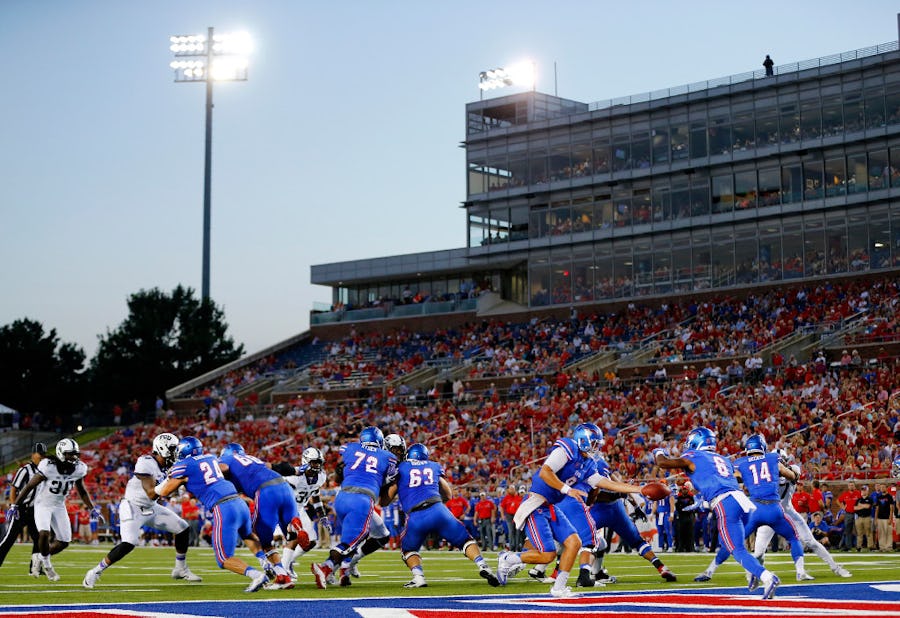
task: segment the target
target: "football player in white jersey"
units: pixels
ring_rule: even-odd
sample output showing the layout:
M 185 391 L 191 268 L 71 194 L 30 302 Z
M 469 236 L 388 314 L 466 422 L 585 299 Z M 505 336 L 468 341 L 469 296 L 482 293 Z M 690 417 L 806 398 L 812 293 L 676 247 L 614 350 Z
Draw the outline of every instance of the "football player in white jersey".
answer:
M 315 515 L 327 525 L 326 512 L 320 496 L 320 491 L 327 479 L 324 469 L 324 456 L 318 448 L 310 447 L 303 451 L 301 458 L 301 466 L 295 467 L 287 463 L 276 464 L 272 469 L 283 475 L 294 490 L 298 511 L 298 516 L 302 524 L 302 529 L 287 531 L 289 539 L 286 543 L 282 553 L 282 565 L 294 581 L 297 579 L 292 567 L 293 561 L 315 547 L 318 540 L 317 530 L 308 512 L 308 507 L 312 508 Z
M 186 564 L 186 553 L 189 545 L 190 533 L 189 524 L 171 509 L 156 502 L 155 486 L 166 479 L 167 470 L 175 461 L 179 438 L 170 433 L 162 433 L 153 438 L 152 453 L 141 456 L 135 464 L 133 475 L 126 485 L 124 497 L 119 506 L 119 513 L 121 540 L 97 565 L 86 573 L 83 582 L 85 588 L 94 588 L 104 570 L 126 556 L 139 542 L 142 528 L 146 526 L 174 534 L 174 544 L 176 553 L 175 566 L 171 574 L 173 579 L 182 579 L 194 582 L 201 581 L 201 577 L 192 573 Z
M 88 471 L 88 466 L 79 460 L 80 453 L 78 443 L 70 438 L 63 438 L 56 446 L 56 456 L 50 456 L 42 460 L 38 466 L 38 472 L 33 475 L 7 514 L 8 518 L 16 519 L 22 500 L 35 488 L 34 517 L 39 536 L 38 543 L 40 555 L 39 559 L 45 574 L 50 581 L 58 581 L 60 577 L 51 564 L 50 555 L 58 554 L 70 544 L 72 537 L 71 523 L 65 505 L 66 497 L 74 485 L 86 507 L 91 510 L 91 518 L 102 518 L 99 506 L 95 506 L 84 486 L 83 479 Z M 51 543 L 51 530 L 55 535 L 55 540 Z M 38 573 L 37 568 L 32 568 L 32 574 Z
M 820 542 L 815 539 L 805 518 L 794 509 L 791 499 L 796 489 L 796 481 L 792 482 L 781 476 L 779 483 L 779 493 L 782 506 L 787 517 L 792 523 L 804 552 L 812 552 L 828 564 L 832 571 L 840 577 L 847 578 L 852 576 L 848 570 L 836 562 L 829 552 Z M 761 559 L 775 534 L 774 530 L 768 526 L 761 526 L 756 533 L 753 555 Z M 801 469 L 797 464 L 792 463 L 793 457 L 786 452 L 783 448 L 780 452 L 780 462 L 789 467 L 800 477 Z M 813 579 L 810 575 L 806 575 L 808 579 Z

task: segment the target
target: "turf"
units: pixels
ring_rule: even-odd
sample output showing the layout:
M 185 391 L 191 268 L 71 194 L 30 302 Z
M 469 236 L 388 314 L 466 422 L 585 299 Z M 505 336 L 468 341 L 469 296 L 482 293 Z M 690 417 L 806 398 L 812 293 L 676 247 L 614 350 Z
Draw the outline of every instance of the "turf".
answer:
M 122 561 L 105 572 L 94 590 L 84 590 L 81 582 L 86 571 L 97 563 L 111 547 L 74 545 L 52 560 L 62 580 L 54 583 L 45 578 L 35 579 L 27 575 L 31 546 L 15 545 L 0 570 L 0 606 L 54 603 L 79 603 L 187 600 L 246 600 L 251 597 L 242 591 L 249 579 L 218 569 L 210 548 L 192 548 L 187 556 L 190 568 L 204 579 L 200 584 L 171 580 L 170 573 L 175 561 L 172 547 L 138 547 Z M 458 552 L 436 551 L 422 552 L 428 587 L 409 590 L 401 587 L 411 578 L 397 551 L 382 551 L 367 557 L 360 565 L 363 577 L 352 580 L 351 588 L 330 587 L 324 591 L 316 588 L 309 570 L 309 562 L 324 559 L 324 551 L 316 550 L 294 564 L 300 580 L 294 590 L 262 591 L 252 595 L 252 599 L 408 596 L 444 596 L 468 594 L 528 594 L 549 591 L 549 585 L 534 581 L 524 571 L 511 580 L 506 587 L 492 588 L 479 576 L 476 567 Z M 637 555 L 620 553 L 608 556 L 604 566 L 619 579 L 617 583 L 598 590 L 621 591 L 683 589 L 745 585 L 745 579 L 741 568 L 732 560 L 721 567 L 711 582 L 704 584 L 693 583 L 693 577 L 704 569 L 711 559 L 710 553 L 664 554 L 660 556 L 678 576 L 678 581 L 670 584 L 664 582 L 651 565 Z M 809 584 L 893 580 L 900 571 L 900 553 L 836 553 L 835 558 L 853 573 L 853 579 L 840 579 L 816 556 L 806 556 L 806 568 L 817 580 Z M 785 584 L 796 584 L 789 553 L 769 554 L 766 564 L 777 573 Z M 250 564 L 257 562 L 247 551 L 240 550 L 238 555 Z M 486 556 L 492 568 L 496 567 L 496 553 L 487 551 Z

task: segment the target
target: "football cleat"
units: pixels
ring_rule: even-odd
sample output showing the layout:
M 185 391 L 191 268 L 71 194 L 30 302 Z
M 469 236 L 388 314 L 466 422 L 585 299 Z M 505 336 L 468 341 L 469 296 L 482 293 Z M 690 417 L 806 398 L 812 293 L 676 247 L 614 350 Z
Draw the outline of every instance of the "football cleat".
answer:
M 283 575 L 277 575 L 275 581 L 265 586 L 265 589 L 269 590 L 292 589 L 296 586 L 294 582 L 289 575 L 281 574 Z
M 414 575 L 412 580 L 403 586 L 405 588 L 416 588 L 427 587 L 427 583 L 424 575 Z
M 59 581 L 61 576 L 57 573 L 52 565 L 48 563 L 44 568 L 45 574 L 50 582 L 54 582 Z
M 536 568 L 531 568 L 528 572 L 529 576 L 534 579 L 541 582 L 545 579 L 545 571 L 539 569 L 535 567 Z
M 774 598 L 776 590 L 780 583 L 780 579 L 774 574 L 770 583 L 764 586 L 763 599 L 770 599 Z
M 606 570 L 601 568 L 595 577 L 595 583 L 612 584 L 617 583 L 617 578 L 614 576 L 609 574 Z
M 360 578 L 361 576 L 360 572 L 358 568 L 358 563 L 354 563 L 350 565 L 349 574 L 354 578 Z
M 676 575 L 669 570 L 665 565 L 659 569 L 660 576 L 666 581 L 669 582 L 673 582 L 677 581 Z
M 336 576 L 334 572 L 330 572 L 326 577 L 326 581 L 327 585 L 334 586 L 338 584 L 338 581 Z
M 591 577 L 590 570 L 582 568 L 583 569 L 579 569 L 579 573 L 576 584 L 576 587 L 595 587 L 595 580 Z
M 712 575 L 707 571 L 705 571 L 695 577 L 694 580 L 696 582 L 706 582 L 712 580 Z
M 245 588 L 244 593 L 252 593 L 256 592 L 261 589 L 269 582 L 268 577 L 265 572 L 258 572 L 258 575 L 252 579 L 251 583 Z
M 332 573 L 332 569 L 324 564 L 312 563 L 310 568 L 312 573 L 314 576 L 317 587 L 324 590 L 327 586 L 327 579 Z
M 796 577 L 797 581 L 810 581 L 815 580 L 815 577 L 804 571 L 802 572 L 797 572 Z
M 341 566 L 339 571 L 340 581 L 340 587 L 349 587 L 352 583 L 350 575 L 350 568 L 347 566 Z
M 559 589 L 554 586 L 550 591 L 550 595 L 555 598 L 571 598 L 581 596 L 570 588 L 572 587 L 566 587 Z
M 83 580 L 83 587 L 87 589 L 93 589 L 102 574 L 95 569 L 91 569 L 87 571 Z
M 185 567 L 177 567 L 172 571 L 171 576 L 172 578 L 177 580 L 182 579 L 192 582 L 198 582 L 203 581 L 201 577 L 197 575 L 192 573 L 188 567 L 184 566 Z
M 31 558 L 31 562 L 29 574 L 33 577 L 37 578 L 41 576 L 42 570 L 42 563 L 41 559 L 40 554 L 33 554 Z
M 500 586 L 500 582 L 494 573 L 487 567 L 485 567 L 479 571 L 479 575 L 486 580 L 492 587 L 496 587 Z
M 498 561 L 497 578 L 501 585 L 506 585 L 508 578 L 515 576 L 520 571 L 524 568 L 524 564 L 519 561 L 517 555 L 511 552 L 503 551 L 498 555 Z
M 760 578 L 754 575 L 751 575 L 748 581 L 748 591 L 752 592 L 759 588 L 760 582 Z
M 853 576 L 847 569 L 839 565 L 832 571 L 837 575 L 843 578 L 849 578 Z

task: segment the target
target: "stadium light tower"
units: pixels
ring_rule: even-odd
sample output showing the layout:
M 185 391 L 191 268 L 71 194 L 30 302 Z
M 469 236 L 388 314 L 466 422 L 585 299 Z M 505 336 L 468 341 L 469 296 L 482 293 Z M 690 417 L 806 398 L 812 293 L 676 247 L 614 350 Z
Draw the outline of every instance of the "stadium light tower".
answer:
M 246 32 L 215 34 L 213 27 L 209 27 L 207 34 L 177 35 L 170 37 L 170 49 L 177 59 L 169 64 L 175 72 L 175 83 L 206 82 L 204 189 L 202 279 L 202 300 L 210 298 L 210 240 L 211 218 L 211 165 L 213 86 L 215 81 L 247 81 L 248 65 L 247 55 L 252 49 L 252 41 Z
M 525 86 L 534 90 L 536 83 L 536 68 L 533 62 L 525 61 L 511 66 L 507 68 L 498 68 L 480 72 L 479 77 L 479 88 L 483 99 L 483 91 L 512 86 Z

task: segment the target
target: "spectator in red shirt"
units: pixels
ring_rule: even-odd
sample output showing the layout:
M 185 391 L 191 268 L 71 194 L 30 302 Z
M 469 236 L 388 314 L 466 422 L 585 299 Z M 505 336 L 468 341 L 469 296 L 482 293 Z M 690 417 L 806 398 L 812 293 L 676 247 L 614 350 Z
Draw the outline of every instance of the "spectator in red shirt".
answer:
M 191 532 L 190 543 L 193 546 L 199 546 L 200 534 L 200 512 L 196 499 L 192 498 L 185 498 L 182 503 L 182 516 L 189 524 Z
M 840 548 L 846 551 L 854 549 L 856 545 L 855 522 L 855 506 L 857 501 L 861 496 L 860 491 L 856 489 L 855 484 L 852 480 L 847 483 L 847 488 L 838 496 L 838 503 L 845 510 L 844 531 Z
M 479 495 L 479 500 L 475 506 L 475 518 L 480 537 L 480 546 L 485 549 L 491 548 L 496 550 L 496 546 L 494 534 L 493 520 L 497 510 L 496 504 L 486 496 L 486 492 L 481 491 Z
M 522 491 L 517 491 L 516 487 L 512 484 L 507 487 L 506 494 L 501 501 L 500 505 L 507 530 L 507 538 L 510 551 L 521 551 L 523 542 L 522 537 L 522 531 L 517 530 L 513 521 L 513 517 L 523 499 L 525 491 L 524 485 L 519 488 Z
M 798 486 L 798 490 L 794 494 L 791 500 L 794 509 L 800 514 L 805 515 L 815 510 L 816 509 L 811 508 L 814 503 L 813 498 L 809 490 L 809 486 L 807 483 L 803 483 Z
M 811 497 L 810 512 L 824 511 L 825 507 L 824 495 L 820 487 L 820 481 L 816 478 L 812 483 L 812 489 L 810 492 Z
M 447 507 L 458 520 L 462 521 L 463 516 L 469 507 L 469 501 L 458 492 L 455 496 L 446 502 Z

